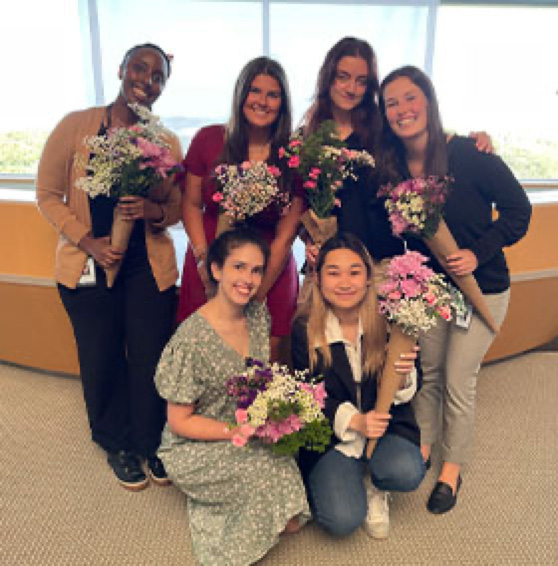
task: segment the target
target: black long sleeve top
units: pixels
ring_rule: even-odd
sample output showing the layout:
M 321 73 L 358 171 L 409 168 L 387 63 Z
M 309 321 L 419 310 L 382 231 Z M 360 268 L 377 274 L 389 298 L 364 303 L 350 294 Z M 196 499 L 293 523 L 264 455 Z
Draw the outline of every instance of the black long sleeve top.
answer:
M 348 232 L 358 237 L 363 243 L 375 261 L 377 261 L 403 253 L 403 241 L 393 236 L 388 216 L 384 204 L 385 199 L 377 197 L 377 191 L 379 187 L 377 174 L 370 167 L 360 167 L 355 172 L 358 179 L 346 178 L 337 196 L 341 202 L 341 207 L 337 210 L 338 228 L 339 232 Z M 360 151 L 364 149 L 357 134 L 353 132 L 345 141 L 348 149 Z
M 448 143 L 448 173 L 454 179 L 444 209 L 444 218 L 459 247 L 471 250 L 478 260 L 478 266 L 474 273 L 476 279 L 482 291 L 488 294 L 503 292 L 510 287 L 509 271 L 503 251 L 504 247 L 514 244 L 526 234 L 531 216 L 531 205 L 523 188 L 500 157 L 478 151 L 473 139 L 455 136 Z M 433 268 L 439 272 L 443 270 L 424 243 L 419 238 L 407 237 L 408 247 L 431 257 Z M 497 219 L 493 220 L 493 204 L 498 214 Z

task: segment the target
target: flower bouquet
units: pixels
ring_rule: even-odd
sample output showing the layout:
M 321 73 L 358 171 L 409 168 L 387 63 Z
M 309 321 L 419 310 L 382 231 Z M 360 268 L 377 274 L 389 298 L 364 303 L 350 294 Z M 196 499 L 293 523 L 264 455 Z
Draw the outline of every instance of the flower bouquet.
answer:
M 401 376 L 396 372 L 394 364 L 400 359 L 400 354 L 411 353 L 421 331 L 426 332 L 434 326 L 439 318 L 449 321 L 455 315 L 464 313 L 465 305 L 461 293 L 449 284 L 441 274 L 437 274 L 424 263 L 429 259 L 418 252 L 407 251 L 404 255 L 393 257 L 387 266 L 385 282 L 379 288 L 379 305 L 380 311 L 391 325 L 390 339 L 384 367 L 379 383 L 378 395 L 375 409 L 379 412 L 388 413 L 400 384 Z M 366 455 L 370 458 L 376 443 L 376 439 L 369 439 Z
M 219 187 L 212 196 L 213 201 L 219 204 L 220 212 L 215 238 L 233 226 L 235 222 L 241 221 L 260 212 L 273 203 L 278 205 L 282 214 L 286 211 L 290 203 L 289 194 L 279 188 L 278 179 L 281 175 L 280 169 L 262 162 L 245 161 L 239 165 L 221 164 L 215 168 L 215 174 Z
M 84 143 L 90 152 L 90 159 L 85 165 L 85 170 L 89 174 L 77 180 L 77 187 L 87 192 L 91 198 L 104 195 L 116 200 L 124 196 L 137 196 L 146 197 L 153 186 L 180 168 L 180 164 L 173 158 L 168 144 L 164 140 L 165 130 L 157 117 L 146 108 L 135 103 L 129 106 L 139 118 L 138 124 L 128 127 L 111 128 L 105 135 L 85 137 Z M 118 251 L 126 251 L 134 222 L 122 218 L 115 206 L 111 235 L 111 246 Z M 108 287 L 112 287 L 120 266 L 120 264 L 106 270 Z
M 228 394 L 236 400 L 237 406 L 235 414 L 237 432 L 231 441 L 237 446 L 244 446 L 251 437 L 258 438 L 268 446 L 275 454 L 293 456 L 302 448 L 322 452 L 327 448 L 332 433 L 329 423 L 322 412 L 326 395 L 323 382 L 318 384 L 303 382 L 303 373 L 290 374 L 288 368 L 274 364 L 265 364 L 257 360 L 248 360 L 246 372 L 238 376 L 231 377 L 226 384 Z
M 343 141 L 338 137 L 334 121 L 328 120 L 322 123 L 314 133 L 304 137 L 300 131 L 293 134 L 286 148 L 280 148 L 279 157 L 287 160 L 287 167 L 297 170 L 301 178 L 310 209 L 302 215 L 302 223 L 317 247 L 337 232 L 337 219 L 333 212 L 335 206 L 341 206 L 336 194 L 347 177 L 357 179 L 355 168 L 361 166 L 375 167 L 374 158 L 367 151 L 356 151 L 347 149 Z M 307 296 L 312 285 L 314 274 L 310 271 L 305 279 L 305 288 L 300 294 Z
M 456 275 L 449 270 L 446 258 L 459 250 L 456 242 L 442 217 L 442 212 L 446 199 L 450 178 L 430 176 L 409 179 L 395 186 L 388 184 L 382 187 L 378 194 L 387 198 L 385 204 L 391 222 L 394 235 L 399 236 L 405 232 L 421 237 L 433 253 L 440 264 L 471 302 L 480 315 L 494 332 L 499 332 L 499 327 L 489 309 L 473 274 L 463 275 Z

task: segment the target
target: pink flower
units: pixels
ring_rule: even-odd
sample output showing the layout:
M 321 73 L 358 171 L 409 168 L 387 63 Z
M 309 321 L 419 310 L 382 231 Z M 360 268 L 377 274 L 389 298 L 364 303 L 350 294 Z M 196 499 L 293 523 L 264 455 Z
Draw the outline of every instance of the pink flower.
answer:
M 273 422 L 269 422 L 264 425 L 261 432 L 263 437 L 268 439 L 275 444 L 284 434 L 280 431 L 280 423 Z
M 390 293 L 389 292 L 388 298 L 391 300 L 398 300 L 402 298 L 402 294 L 398 291 L 394 291 Z
M 404 220 L 397 214 L 394 213 L 390 215 L 390 220 L 392 227 L 392 231 L 395 236 L 399 235 L 403 233 L 408 227 L 408 223 Z
M 240 447 L 241 447 L 245 446 L 248 440 L 248 438 L 240 434 L 234 434 L 232 438 L 232 442 L 235 446 Z
M 309 181 L 304 182 L 303 187 L 309 189 L 315 189 L 317 184 L 315 183 L 317 182 L 313 181 L 307 180 Z
M 295 148 L 302 145 L 302 141 L 297 139 L 296 139 L 289 142 L 289 147 L 291 148 Z
M 300 418 L 295 414 L 291 414 L 285 422 L 286 426 L 286 434 L 289 434 L 293 432 L 296 432 L 302 428 L 303 424 Z
M 223 198 L 223 194 L 219 192 L 215 192 L 212 197 L 212 200 L 217 203 L 222 201 L 224 197 Z
M 429 290 L 424 296 L 425 299 L 429 305 L 433 305 L 436 301 L 436 299 L 435 295 L 431 292 Z
M 278 151 L 278 154 L 279 158 L 283 158 L 285 155 L 285 149 L 282 147 L 280 147 Z
M 248 419 L 248 414 L 246 409 L 240 409 L 240 408 L 235 411 L 235 418 L 237 423 L 247 423 Z
M 319 176 L 322 170 L 316 167 L 315 167 L 310 170 L 309 175 L 310 178 L 316 180 Z
M 449 306 L 445 305 L 440 307 L 439 306 L 438 312 L 443 319 L 447 321 L 451 320 L 451 310 Z
M 269 173 L 275 177 L 280 177 L 281 173 L 280 169 L 278 167 L 274 166 L 268 166 L 267 169 Z
M 251 168 L 251 164 L 250 161 L 245 161 L 239 166 L 244 170 L 249 170 Z
M 300 159 L 299 156 L 295 155 L 291 157 L 288 162 L 288 167 L 293 168 L 295 168 L 299 167 L 300 163 Z
M 325 382 L 321 382 L 313 387 L 313 394 L 314 398 L 319 404 L 320 408 L 323 408 L 325 404 L 325 398 L 327 397 L 327 393 L 325 387 Z
M 138 137 L 136 141 L 138 147 L 142 152 L 143 156 L 147 158 L 154 157 L 159 157 L 162 152 L 162 147 L 142 137 Z
M 339 198 L 335 198 L 334 201 L 334 205 L 337 207 L 341 207 L 341 202 Z
M 410 297 L 414 297 L 418 295 L 421 289 L 415 280 L 411 279 L 407 279 L 401 282 L 401 289 L 405 295 Z

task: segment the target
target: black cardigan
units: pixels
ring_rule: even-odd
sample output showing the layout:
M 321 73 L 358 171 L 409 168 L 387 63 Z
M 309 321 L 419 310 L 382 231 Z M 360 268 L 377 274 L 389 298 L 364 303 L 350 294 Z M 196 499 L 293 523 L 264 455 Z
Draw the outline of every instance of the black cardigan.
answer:
M 319 352 L 317 365 L 310 377 L 322 376 L 324 381 L 327 394 L 325 404 L 324 413 L 333 427 L 336 411 L 343 402 L 350 402 L 357 407 L 357 389 L 359 385 L 354 381 L 350 364 L 346 354 L 345 345 L 341 342 L 331 344 L 332 363 L 330 367 L 325 368 Z M 410 402 L 397 405 L 393 405 L 390 411 L 392 418 L 387 429 L 386 433 L 395 434 L 407 439 L 415 444 L 420 446 L 420 434 Z M 294 321 L 291 339 L 292 358 L 294 368 L 298 370 L 305 370 L 309 368 L 309 359 L 306 326 L 306 322 L 302 317 Z M 367 412 L 373 409 L 376 403 L 377 387 L 376 375 L 363 375 L 360 386 L 361 390 L 361 412 Z M 305 478 L 322 455 L 316 452 L 310 452 L 302 450 L 299 455 L 299 465 Z M 328 450 L 332 449 L 339 441 L 334 434 Z
M 501 293 L 510 287 L 510 278 L 503 248 L 514 244 L 526 234 L 531 216 L 531 205 L 523 188 L 503 161 L 496 155 L 482 153 L 477 150 L 472 139 L 455 136 L 448 142 L 448 167 L 450 176 L 454 178 L 443 212 L 445 220 L 459 247 L 472 250 L 478 261 L 478 266 L 473 274 L 484 294 Z M 409 247 L 431 257 L 432 266 L 437 271 L 443 273 L 442 269 L 422 240 L 406 236 Z M 498 211 L 498 218 L 493 220 L 493 203 Z

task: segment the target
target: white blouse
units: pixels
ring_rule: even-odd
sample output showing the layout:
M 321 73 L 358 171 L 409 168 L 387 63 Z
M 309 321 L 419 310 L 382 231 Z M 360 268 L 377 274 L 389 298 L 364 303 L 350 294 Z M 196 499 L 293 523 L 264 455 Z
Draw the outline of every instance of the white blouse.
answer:
M 341 404 L 337 409 L 334 420 L 334 432 L 341 442 L 334 447 L 348 457 L 359 458 L 363 455 L 367 439 L 358 432 L 348 428 L 352 416 L 361 412 L 359 393 L 361 388 L 357 388 L 357 407 L 348 401 Z M 335 343 L 342 342 L 351 368 L 354 381 L 359 384 L 362 379 L 362 339 L 363 333 L 361 320 L 359 321 L 356 344 L 345 339 L 338 319 L 329 309 L 326 320 L 325 337 L 328 345 Z M 416 394 L 417 384 L 417 372 L 415 367 L 409 374 L 404 388 L 398 391 L 394 400 L 395 405 L 408 402 Z M 316 344 L 317 348 L 323 344 Z

